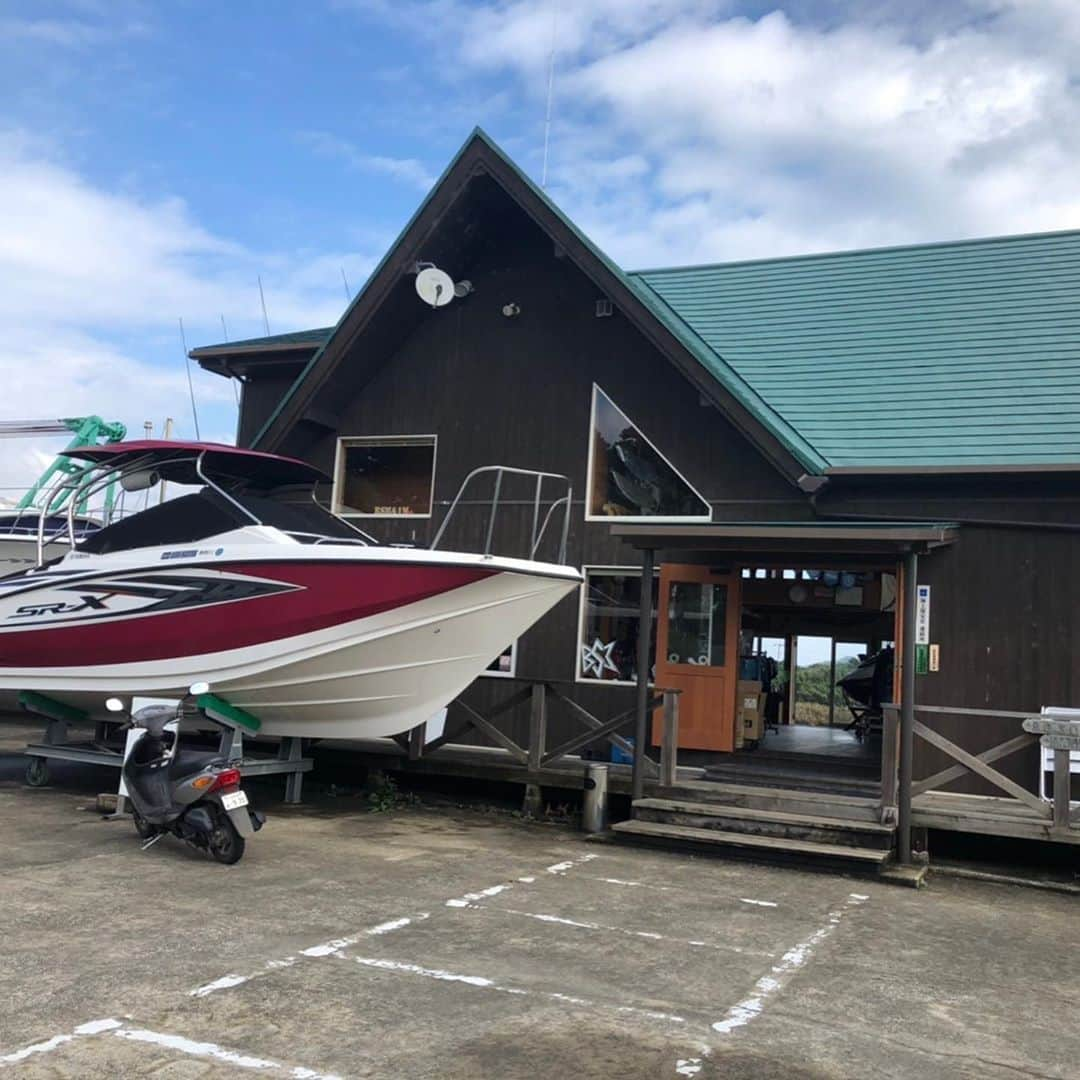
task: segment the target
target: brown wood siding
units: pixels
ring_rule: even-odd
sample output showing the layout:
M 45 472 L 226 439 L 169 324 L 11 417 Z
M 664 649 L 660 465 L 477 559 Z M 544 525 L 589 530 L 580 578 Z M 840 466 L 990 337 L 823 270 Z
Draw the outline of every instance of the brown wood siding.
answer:
M 916 676 L 916 701 L 920 704 L 1037 712 L 1043 705 L 1080 705 L 1080 535 L 1026 530 L 965 527 L 957 544 L 920 559 L 919 582 L 931 585 L 930 639 L 941 646 L 941 672 Z M 1018 720 L 922 715 L 927 724 L 975 754 L 1020 733 Z M 1035 748 L 995 762 L 996 768 L 1034 791 L 1039 763 Z M 925 777 L 953 763 L 939 751 L 916 739 L 915 778 Z M 984 794 L 1003 794 L 974 779 L 947 789 Z
M 263 372 L 250 374 L 243 385 L 240 421 L 238 428 L 237 441 L 240 446 L 249 446 L 254 437 L 275 409 L 296 378 L 295 370 Z

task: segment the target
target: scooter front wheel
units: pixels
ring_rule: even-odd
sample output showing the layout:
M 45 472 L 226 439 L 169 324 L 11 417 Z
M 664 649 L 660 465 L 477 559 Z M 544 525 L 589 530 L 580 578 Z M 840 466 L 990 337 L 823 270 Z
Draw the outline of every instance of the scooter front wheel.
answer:
M 158 831 L 157 827 L 149 823 L 138 811 L 133 808 L 132 813 L 132 818 L 135 829 L 139 837 L 144 840 L 151 839 Z
M 235 864 L 243 856 L 245 848 L 245 840 L 238 832 L 228 817 L 221 815 L 209 839 L 209 850 L 214 859 L 220 863 L 227 865 Z

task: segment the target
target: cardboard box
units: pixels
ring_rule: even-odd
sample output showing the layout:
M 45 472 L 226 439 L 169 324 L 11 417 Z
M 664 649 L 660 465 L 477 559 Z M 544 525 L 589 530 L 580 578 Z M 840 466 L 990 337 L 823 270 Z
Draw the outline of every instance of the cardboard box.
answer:
M 758 741 L 762 738 L 764 727 L 764 713 L 766 696 L 763 692 L 759 681 L 740 680 L 737 685 L 736 734 L 736 746 Z

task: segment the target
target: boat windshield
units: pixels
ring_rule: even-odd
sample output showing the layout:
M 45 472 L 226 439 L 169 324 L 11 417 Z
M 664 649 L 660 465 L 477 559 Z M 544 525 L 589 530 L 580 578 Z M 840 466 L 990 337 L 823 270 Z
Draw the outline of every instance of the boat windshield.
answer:
M 172 499 L 112 523 L 76 545 L 79 552 L 106 554 L 146 547 L 193 543 L 255 523 L 252 518 L 264 525 L 275 527 L 302 543 L 322 543 L 339 541 L 364 542 L 360 534 L 344 522 L 311 500 L 293 501 L 296 492 L 255 496 L 233 492 L 228 500 L 208 487 L 197 492 Z

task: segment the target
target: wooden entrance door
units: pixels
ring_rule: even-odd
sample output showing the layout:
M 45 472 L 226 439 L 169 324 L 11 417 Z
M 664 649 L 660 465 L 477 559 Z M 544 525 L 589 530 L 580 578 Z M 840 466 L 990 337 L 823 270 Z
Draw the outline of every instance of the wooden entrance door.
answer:
M 716 573 L 707 566 L 663 564 L 660 573 L 655 678 L 656 687 L 679 689 L 679 748 L 733 752 L 739 633 L 741 618 L 741 580 L 738 573 Z M 654 721 L 653 742 L 660 742 L 660 722 Z

